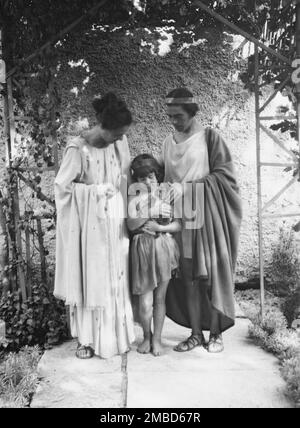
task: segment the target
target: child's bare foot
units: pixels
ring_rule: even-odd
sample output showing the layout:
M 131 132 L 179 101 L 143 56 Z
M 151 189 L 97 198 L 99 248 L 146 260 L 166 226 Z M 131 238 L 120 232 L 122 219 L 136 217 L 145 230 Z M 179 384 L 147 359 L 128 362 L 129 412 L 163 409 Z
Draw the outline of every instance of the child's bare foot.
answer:
M 164 347 L 162 345 L 161 341 L 157 340 L 152 340 L 152 354 L 155 356 L 161 356 L 164 352 Z
M 138 352 L 144 354 L 149 353 L 151 349 L 151 339 L 149 338 L 147 338 L 138 346 L 137 351 Z

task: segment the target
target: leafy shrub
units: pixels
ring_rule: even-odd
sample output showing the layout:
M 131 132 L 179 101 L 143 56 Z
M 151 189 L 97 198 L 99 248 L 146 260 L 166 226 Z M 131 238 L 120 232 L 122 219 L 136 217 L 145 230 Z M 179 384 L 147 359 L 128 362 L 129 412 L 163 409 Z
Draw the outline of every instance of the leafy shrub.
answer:
M 0 366 L 0 407 L 23 407 L 28 406 L 30 398 L 34 392 L 38 382 L 37 367 L 41 352 L 39 348 L 36 346 L 32 348 L 26 347 L 21 349 L 19 353 L 9 353 L 2 364 Z
M 300 318 L 300 285 L 298 285 L 297 289 L 289 294 L 286 298 L 282 305 L 282 310 L 287 320 L 289 328 L 292 324 L 295 319 Z
M 261 299 L 260 294 L 260 290 L 254 289 L 249 289 L 245 290 L 235 290 L 235 298 L 243 312 L 246 314 L 249 319 L 255 319 L 260 312 L 260 305 Z M 268 290 L 265 290 L 264 306 L 266 313 L 270 310 L 276 310 L 281 311 L 281 306 L 284 300 L 284 297 L 275 296 L 274 293 Z
M 263 321 L 259 315 L 249 319 L 251 319 L 252 323 L 249 327 L 249 336 L 265 349 L 275 354 L 280 357 L 287 357 L 287 352 L 289 356 L 299 349 L 300 345 L 299 338 L 297 332 L 287 328 L 287 322 L 285 316 L 276 308 L 274 309 L 269 309 L 265 314 Z
M 297 334 L 294 330 L 286 330 L 278 331 L 269 336 L 266 345 L 267 349 L 271 352 L 275 354 L 281 359 L 289 358 L 293 355 L 298 352 L 299 343 L 299 339 Z
M 281 361 L 281 373 L 286 382 L 287 388 L 287 392 L 290 397 L 296 404 L 296 406 L 300 406 L 300 336 L 298 331 L 287 328 L 287 321 L 284 315 L 276 308 L 267 310 L 263 321 L 258 315 L 251 319 L 252 323 L 249 327 L 249 335 L 258 345 L 277 356 Z
M 249 326 L 249 337 L 255 341 L 256 343 L 264 348 L 265 348 L 268 339 L 268 335 L 258 324 L 254 324 Z
M 19 292 L 9 293 L 0 300 L 0 319 L 4 320 L 6 324 L 6 342 L 0 345 L 0 349 L 6 348 L 6 351 L 17 351 L 26 345 L 30 346 L 39 345 L 45 348 L 49 348 L 68 337 L 66 313 L 64 304 L 53 296 L 44 285 L 34 285 L 32 288 L 32 297 L 21 303 Z
M 280 295 L 288 295 L 294 292 L 298 285 L 300 280 L 300 262 L 294 236 L 294 230 L 286 230 L 282 228 L 280 234 L 277 245 L 273 249 L 271 261 L 271 268 L 268 277 L 268 281 L 274 290 Z
M 291 397 L 295 402 L 297 407 L 300 407 L 300 351 L 292 357 L 284 361 L 281 370 L 282 375 L 285 380 L 287 384 L 287 389 Z
M 263 321 L 258 313 L 254 318 L 250 317 L 250 318 L 254 326 L 257 326 L 265 332 L 267 336 L 270 336 L 276 332 L 288 329 L 287 328 L 287 323 L 286 319 L 280 310 L 276 308 L 270 308 L 265 311 Z M 250 329 L 251 331 L 251 326 Z

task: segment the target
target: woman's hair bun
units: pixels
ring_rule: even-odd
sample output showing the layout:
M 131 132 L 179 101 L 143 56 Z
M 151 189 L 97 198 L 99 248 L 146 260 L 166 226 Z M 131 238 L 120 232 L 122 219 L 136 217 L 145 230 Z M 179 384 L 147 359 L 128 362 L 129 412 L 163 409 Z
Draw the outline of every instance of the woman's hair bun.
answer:
M 108 92 L 102 97 L 97 97 L 93 99 L 92 105 L 95 110 L 97 119 L 102 124 L 103 128 L 111 130 L 130 125 L 132 121 L 132 117 L 130 112 L 127 107 L 125 102 L 114 93 L 112 92 Z
M 117 96 L 112 92 L 108 92 L 102 97 L 95 97 L 92 104 L 97 114 L 101 114 L 106 108 L 111 109 L 115 108 L 118 104 L 119 101 Z

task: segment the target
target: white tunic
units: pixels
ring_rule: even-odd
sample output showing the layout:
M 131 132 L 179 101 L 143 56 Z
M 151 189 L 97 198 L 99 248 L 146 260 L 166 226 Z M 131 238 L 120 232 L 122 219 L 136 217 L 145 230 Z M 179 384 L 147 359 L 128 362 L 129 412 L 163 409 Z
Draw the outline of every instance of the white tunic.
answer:
M 176 143 L 172 135 L 168 136 L 163 143 L 162 154 L 161 158 L 165 168 L 165 176 L 164 181 L 172 183 L 178 183 L 182 184 L 188 182 L 192 182 L 201 179 L 209 174 L 209 161 L 205 128 L 190 137 L 182 143 Z M 192 248 L 191 244 L 192 238 L 193 228 L 200 228 L 203 221 L 204 212 L 197 210 L 196 215 L 199 219 L 194 222 L 185 222 L 184 217 L 187 212 L 192 213 L 193 211 L 191 197 L 186 197 L 185 193 L 184 206 L 182 211 L 183 215 L 183 228 L 181 233 L 182 241 L 182 249 L 184 258 L 192 258 Z M 203 199 L 204 195 L 196 196 L 198 203 Z M 203 190 L 199 189 L 200 193 Z
M 95 203 L 97 184 L 110 183 L 119 189 L 122 173 L 128 172 L 130 159 L 126 136 L 124 139 L 103 149 L 96 148 L 89 145 L 81 138 L 73 139 L 68 146 L 55 182 L 55 193 L 58 216 L 55 295 L 62 298 L 70 305 L 71 323 L 71 333 L 83 345 L 89 345 L 95 350 L 95 354 L 105 358 L 126 352 L 134 339 L 134 330 L 133 317 L 129 293 L 129 275 L 128 270 L 129 242 L 125 222 L 124 201 L 120 192 L 110 199 L 102 199 L 100 204 Z M 70 253 L 75 245 L 79 245 L 82 256 L 80 270 L 75 262 L 71 266 Z M 79 211 L 79 227 L 68 227 L 72 222 L 70 213 Z M 79 284 L 77 294 L 73 292 L 71 277 Z M 83 296 L 79 295 L 81 287 Z
M 207 145 L 205 139 L 205 131 L 204 129 L 196 133 L 182 143 L 176 143 L 174 140 L 173 135 L 169 135 L 165 140 L 163 144 L 162 156 L 165 167 L 165 181 L 182 183 L 195 180 L 200 179 L 209 174 L 209 166 Z

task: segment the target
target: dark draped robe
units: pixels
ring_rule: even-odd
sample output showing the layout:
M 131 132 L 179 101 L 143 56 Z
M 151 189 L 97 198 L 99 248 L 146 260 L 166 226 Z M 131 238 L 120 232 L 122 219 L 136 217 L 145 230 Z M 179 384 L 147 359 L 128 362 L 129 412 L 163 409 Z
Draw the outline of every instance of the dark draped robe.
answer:
M 242 216 L 241 201 L 237 184 L 232 157 L 223 139 L 212 129 L 206 128 L 206 140 L 208 149 L 210 173 L 200 180 L 204 186 L 204 223 L 202 228 L 193 231 L 191 244 L 193 256 L 192 260 L 193 268 L 193 276 L 201 302 L 202 312 L 201 329 L 210 330 L 212 308 L 216 310 L 219 316 L 220 331 L 224 331 L 234 325 L 235 316 L 234 305 L 234 273 L 237 257 L 240 227 Z M 171 279 L 166 298 L 167 316 L 180 325 L 191 328 L 187 309 L 186 290 L 180 277 Z M 199 268 L 204 255 L 207 277 L 202 277 Z M 201 298 L 200 288 L 205 286 L 207 290 L 205 299 Z

